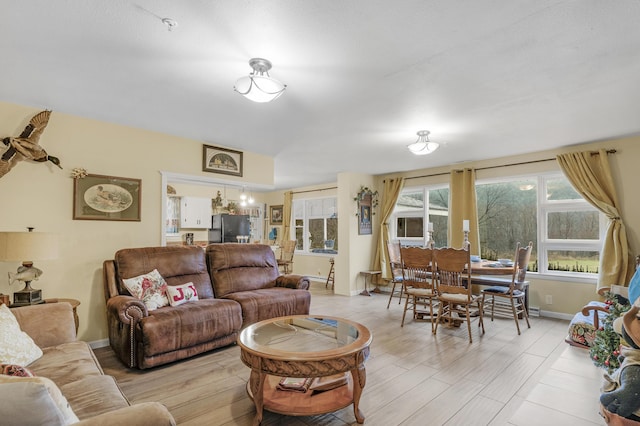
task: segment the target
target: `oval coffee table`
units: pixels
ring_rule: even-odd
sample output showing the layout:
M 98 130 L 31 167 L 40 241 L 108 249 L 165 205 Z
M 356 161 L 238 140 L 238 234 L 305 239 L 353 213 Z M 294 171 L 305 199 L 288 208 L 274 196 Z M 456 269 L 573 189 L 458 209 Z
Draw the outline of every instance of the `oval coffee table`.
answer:
M 277 413 L 296 416 L 304 416 L 328 413 L 344 408 L 353 403 L 355 416 L 358 423 L 364 423 L 364 416 L 359 408 L 359 401 L 366 381 L 365 362 L 368 357 L 372 337 L 370 331 L 363 325 L 343 318 L 311 315 L 296 315 L 265 320 L 251 325 L 243 329 L 238 339 L 243 363 L 252 369 L 246 390 L 256 406 L 256 415 L 253 422 L 254 426 L 259 425 L 262 420 L 264 409 Z M 315 378 L 335 375 L 340 373 L 347 373 L 347 384 L 325 391 L 317 393 L 311 391 L 301 392 L 279 390 L 277 386 L 282 377 Z

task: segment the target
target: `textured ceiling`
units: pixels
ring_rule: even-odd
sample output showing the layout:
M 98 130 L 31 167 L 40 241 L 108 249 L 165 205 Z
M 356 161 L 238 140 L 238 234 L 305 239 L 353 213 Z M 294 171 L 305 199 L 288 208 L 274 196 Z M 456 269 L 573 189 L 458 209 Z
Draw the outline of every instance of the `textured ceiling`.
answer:
M 337 172 L 348 171 L 375 174 L 424 168 L 530 152 L 640 133 L 640 2 L 636 0 L 481 0 L 287 0 L 185 0 L 93 1 L 85 0 L 0 0 L 3 23 L 0 27 L 0 100 L 45 108 L 90 118 L 162 132 L 275 157 L 277 188 L 285 188 L 335 181 Z M 285 94 L 272 103 L 254 104 L 232 91 L 236 79 L 250 72 L 248 59 L 261 56 L 273 62 L 272 76 L 289 85 Z M 431 130 L 431 140 L 444 144 L 434 154 L 421 157 L 412 156 L 406 148 L 420 129 Z M 171 32 L 162 21 L 166 16 L 179 24 Z

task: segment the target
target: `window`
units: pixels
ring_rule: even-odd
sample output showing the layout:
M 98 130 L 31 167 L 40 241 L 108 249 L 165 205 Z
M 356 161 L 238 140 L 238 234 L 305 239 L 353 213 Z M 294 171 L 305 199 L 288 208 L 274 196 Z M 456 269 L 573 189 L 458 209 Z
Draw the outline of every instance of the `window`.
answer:
M 574 273 L 597 274 L 604 216 L 582 198 L 561 173 L 543 176 L 526 178 L 514 178 L 490 181 L 478 181 L 476 185 L 481 254 L 484 259 L 512 258 L 516 242 L 527 244 L 530 240 L 535 244 L 528 270 L 543 273 Z
M 433 223 L 433 237 L 436 247 L 447 246 L 448 202 L 448 188 L 411 188 L 403 190 L 394 209 L 391 234 L 404 245 L 424 245 L 428 244 L 427 223 Z
M 338 249 L 338 232 L 337 202 L 335 197 L 329 198 L 294 200 L 292 207 L 293 224 L 295 232 L 296 246 L 296 250 L 308 252 L 314 252 L 318 253 L 327 252 L 335 253 Z
M 524 245 L 532 240 L 534 247 L 529 267 L 530 271 L 545 273 L 593 276 L 598 273 L 599 259 L 606 218 L 579 195 L 562 173 L 555 173 L 541 176 L 512 177 L 489 180 L 477 180 L 476 187 L 481 255 L 485 259 L 512 258 L 517 241 Z M 448 207 L 448 187 L 414 187 L 404 189 L 394 210 L 390 234 L 404 245 L 426 245 L 428 241 L 425 222 L 432 222 L 434 229 L 433 237 L 437 248 L 447 246 Z

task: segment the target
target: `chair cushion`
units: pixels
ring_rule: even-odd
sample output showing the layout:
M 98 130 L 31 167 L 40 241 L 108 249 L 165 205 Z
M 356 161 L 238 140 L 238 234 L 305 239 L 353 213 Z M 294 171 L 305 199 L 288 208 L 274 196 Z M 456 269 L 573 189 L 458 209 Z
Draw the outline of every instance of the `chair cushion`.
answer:
M 231 299 L 237 302 L 242 306 L 243 326 L 266 319 L 291 315 L 305 315 L 309 313 L 310 307 L 310 299 L 311 293 L 308 291 L 279 287 L 272 287 L 274 288 L 261 289 L 250 291 L 235 292 L 226 295 L 225 298 Z
M 274 287 L 277 278 L 280 274 L 273 251 L 269 246 L 261 244 L 249 244 L 223 243 L 221 244 L 210 244 L 206 249 L 206 258 L 214 290 L 215 297 L 221 298 L 233 293 Z
M 223 299 L 204 299 L 176 306 L 162 308 L 149 312 L 149 316 L 142 319 L 139 324 L 142 331 L 139 336 L 144 336 L 143 343 L 144 357 L 152 357 L 165 353 L 191 347 L 230 335 L 240 330 L 242 323 L 242 315 L 240 305 L 232 301 Z
M 434 293 L 433 293 L 432 289 L 431 289 L 410 288 L 405 291 L 406 295 L 407 294 L 420 297 L 420 296 L 425 297 L 429 296 L 433 296 Z
M 505 294 L 509 292 L 509 288 L 507 287 L 501 287 L 496 286 L 492 287 L 489 287 L 485 289 L 482 290 L 482 292 L 489 293 L 501 293 Z
M 584 346 L 592 346 L 595 339 L 596 330 L 592 321 L 591 316 L 588 317 L 579 312 L 574 315 L 574 316 L 569 325 L 568 332 L 568 338 L 572 341 Z M 605 320 L 607 313 L 600 311 L 595 311 L 599 318 L 599 322 L 601 323 Z M 587 306 L 595 306 L 606 307 L 606 303 L 595 301 L 590 302 Z
M 475 301 L 477 297 L 473 296 L 472 297 L 470 301 L 469 300 L 467 294 L 457 293 L 443 293 L 438 296 L 438 298 L 442 301 L 457 303 L 470 303 Z

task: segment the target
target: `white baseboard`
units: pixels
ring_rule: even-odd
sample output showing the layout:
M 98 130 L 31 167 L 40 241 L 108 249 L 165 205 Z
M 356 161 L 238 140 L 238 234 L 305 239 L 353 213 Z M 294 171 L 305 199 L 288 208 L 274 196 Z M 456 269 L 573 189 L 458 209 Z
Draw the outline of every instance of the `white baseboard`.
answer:
M 540 310 L 540 316 L 571 321 L 573 318 L 574 314 L 569 314 L 556 312 L 548 311 L 544 311 Z

